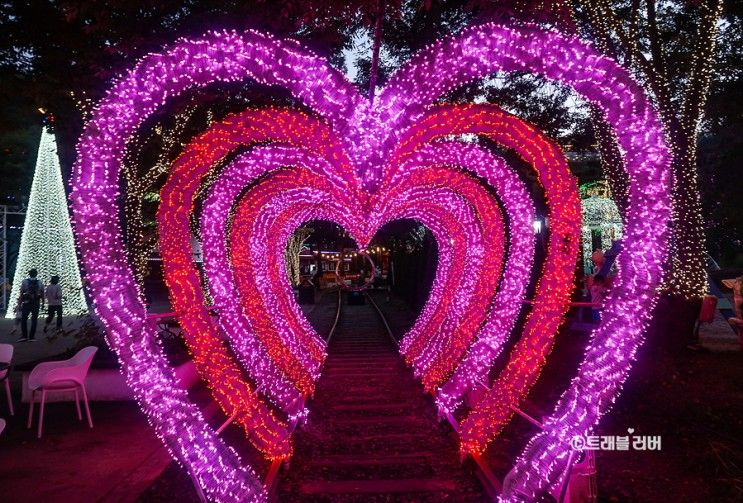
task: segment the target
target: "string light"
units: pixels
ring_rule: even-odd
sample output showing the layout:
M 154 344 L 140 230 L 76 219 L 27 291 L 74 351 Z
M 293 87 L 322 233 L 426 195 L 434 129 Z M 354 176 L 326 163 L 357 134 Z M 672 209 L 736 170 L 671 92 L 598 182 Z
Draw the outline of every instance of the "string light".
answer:
M 340 204 L 347 215 L 334 216 L 349 227 L 361 247 L 368 247 L 378 225 L 363 224 L 365 217 L 376 224 L 399 215 L 417 215 L 436 229 L 437 240 L 450 240 L 461 234 L 465 248 L 499 232 L 492 222 L 477 223 L 478 215 L 496 215 L 463 177 L 451 191 L 424 174 L 378 217 L 375 201 L 386 200 L 379 187 L 424 145 L 441 136 L 470 133 L 488 136 L 503 144 L 512 144 L 532 165 L 561 166 L 559 151 L 532 140 L 540 135 L 527 125 L 506 119 L 496 107 L 432 107 L 444 92 L 496 71 L 530 71 L 572 86 L 601 109 L 614 128 L 631 182 L 621 265 L 600 327 L 595 331 L 577 375 L 540 432 L 521 454 L 506 481 L 503 497 L 532 499 L 558 478 L 566 463 L 570 437 L 587 433 L 614 401 L 628 372 L 661 281 L 667 234 L 662 224 L 670 217 L 668 153 L 656 114 L 638 86 L 624 70 L 580 40 L 531 26 L 511 28 L 489 24 L 473 27 L 424 49 L 396 73 L 372 104 L 321 59 L 295 44 L 255 32 L 210 32 L 200 39 L 182 40 L 165 53 L 149 55 L 113 87 L 96 110 L 79 143 L 72 201 L 77 235 L 97 309 L 128 380 L 154 428 L 211 499 L 222 501 L 262 499 L 266 497 L 254 473 L 215 434 L 185 394 L 177 388 L 152 328 L 145 323 L 145 306 L 127 262 L 118 217 L 118 181 L 127 140 L 142 122 L 173 95 L 214 82 L 252 78 L 263 84 L 282 86 L 329 122 L 285 110 L 246 111 L 214 125 L 190 144 L 174 164 L 161 196 L 158 222 L 167 280 L 198 369 L 226 413 L 241 412 L 240 422 L 253 443 L 270 458 L 288 457 L 292 449 L 284 423 L 242 373 L 242 364 L 231 356 L 208 313 L 198 273 L 191 262 L 189 221 L 200 189 L 221 162 L 236 149 L 274 142 L 306 151 L 328 163 L 332 173 L 324 214 L 333 216 L 333 204 Z M 269 260 L 257 307 L 275 315 L 296 309 L 286 297 L 287 283 L 281 247 L 301 216 L 324 213 L 305 204 L 294 207 L 293 195 L 281 201 L 278 189 L 295 182 L 311 187 L 318 173 L 310 169 L 303 174 L 283 170 L 256 182 L 243 197 L 262 202 L 255 215 L 266 226 L 242 220 L 254 210 L 238 202 L 228 242 L 246 239 L 246 247 L 231 246 L 233 266 L 256 269 L 257 259 Z M 505 405 L 521 398 L 542 366 L 552 338 L 536 336 L 518 343 L 499 383 L 476 404 L 462 424 L 463 451 L 480 452 L 506 421 Z M 560 263 L 577 252 L 579 212 L 575 181 L 537 168 L 550 198 L 550 213 L 565 215 L 564 228 L 550 218 L 550 256 L 538 289 L 545 301 L 537 303 L 527 324 L 541 311 L 549 327 L 560 325 L 564 291 L 572 273 L 563 275 Z M 450 344 L 464 348 L 473 338 L 472 332 L 436 340 L 429 353 L 421 353 L 435 371 L 431 384 L 456 371 L 456 363 L 434 353 Z M 310 390 L 320 353 L 297 331 L 298 344 L 285 350 L 285 357 L 297 359 L 310 377 L 296 380 Z M 477 250 L 464 252 L 474 270 L 462 272 L 462 280 L 497 262 L 475 258 Z M 251 286 L 242 273 L 235 277 L 240 295 Z M 428 166 L 448 182 L 463 176 Z M 357 202 L 346 207 L 339 196 L 346 190 Z M 260 186 L 278 178 L 275 186 L 264 193 Z M 240 298 L 242 309 L 248 318 L 252 312 Z M 256 236 L 270 237 L 265 244 L 255 243 Z M 498 132 L 504 122 L 515 130 Z M 461 317 L 465 311 L 455 309 L 449 314 Z M 460 267 L 453 259 L 446 268 Z
M 329 129 L 321 123 L 303 114 L 286 110 L 251 110 L 232 116 L 213 126 L 190 143 L 174 163 L 166 183 L 161 190 L 161 203 L 158 210 L 159 242 L 166 282 L 169 286 L 174 309 L 179 312 L 179 320 L 194 357 L 197 368 L 228 416 L 236 410 L 242 412 L 238 419 L 258 448 L 271 458 L 288 456 L 290 452 L 286 428 L 262 402 L 251 385 L 243 379 L 241 367 L 234 360 L 215 326 L 211 321 L 208 308 L 202 296 L 199 272 L 192 262 L 190 244 L 191 239 L 190 214 L 194 210 L 199 183 L 217 162 L 240 145 L 248 145 L 264 141 L 278 141 L 301 146 L 309 139 L 315 140 L 310 143 L 332 158 L 333 148 L 328 139 Z M 275 344 L 264 340 L 269 353 L 281 352 L 281 356 L 275 355 L 274 362 L 286 375 L 293 379 L 302 394 L 311 395 L 322 352 L 313 355 L 314 363 L 310 364 L 308 357 L 297 353 L 310 348 Z M 262 428 L 257 430 L 254 421 Z M 261 330 L 257 330 L 258 334 L 266 334 Z
M 551 342 L 568 308 L 579 236 L 579 211 L 577 186 L 559 149 L 530 126 L 490 105 L 438 106 L 416 124 L 416 135 L 410 134 L 401 140 L 398 156 L 402 157 L 416 145 L 430 141 L 440 136 L 471 133 L 487 135 L 492 139 L 515 150 L 530 164 L 534 166 L 544 187 L 550 210 L 551 231 L 543 274 L 539 282 L 533 310 L 528 317 L 523 334 L 513 352 L 512 357 L 499 379 L 506 383 L 502 397 L 488 397 L 488 414 L 493 416 L 492 430 L 477 428 L 484 436 L 497 434 L 497 423 L 505 424 L 512 414 L 510 406 L 518 403 L 536 380 L 551 348 Z M 500 344 L 493 346 L 494 338 L 486 337 L 487 342 L 480 343 L 470 361 L 479 360 L 479 371 L 468 378 L 458 377 L 458 387 L 449 386 L 448 394 L 439 401 L 442 406 L 448 401 L 457 401 L 468 389 L 462 385 L 466 381 L 469 385 L 487 380 L 487 371 L 500 350 Z M 493 321 L 498 325 L 504 321 Z
M 196 106 L 190 105 L 173 116 L 171 127 L 166 127 L 162 122 L 156 125 L 147 137 L 137 136 L 128 142 L 126 155 L 122 167 L 126 187 L 124 208 L 128 255 L 138 284 L 143 287 L 145 278 L 149 271 L 149 260 L 157 248 L 157 236 L 149 232 L 144 212 L 146 203 L 153 194 L 156 184 L 168 172 L 171 162 L 181 147 L 181 140 L 190 119 L 197 110 Z M 156 139 L 159 145 L 155 162 L 151 164 L 145 163 L 144 148 Z M 142 172 L 143 165 L 148 168 Z
M 52 275 L 58 275 L 64 292 L 64 305 L 67 313 L 86 313 L 88 308 L 82 287 L 82 283 L 75 248 L 65 192 L 54 134 L 45 127 L 42 130 L 26 216 L 24 222 L 10 298 L 10 308 L 6 313 L 6 318 L 14 318 L 14 304 L 20 297 L 21 285 L 29 270 L 33 268 L 37 269 L 39 279 L 47 285 Z
M 311 166 L 318 172 L 328 176 L 330 169 L 321 159 L 306 152 L 282 146 L 265 146 L 256 148 L 237 159 L 224 171 L 210 190 L 204 204 L 201 220 L 201 232 L 205 254 L 205 270 L 211 292 L 223 331 L 227 334 L 234 334 L 231 339 L 233 345 L 261 389 L 268 395 L 274 397 L 286 411 L 299 396 L 295 386 L 286 382 L 287 362 L 283 362 L 281 352 L 290 339 L 297 340 L 295 335 L 279 335 L 280 339 L 273 349 L 274 357 L 265 352 L 269 336 L 264 332 L 259 340 L 250 317 L 245 315 L 235 300 L 239 297 L 232 267 L 229 262 L 225 236 L 231 209 L 241 192 L 264 173 L 289 165 L 300 165 Z M 314 370 L 312 381 L 317 377 L 317 366 L 313 364 Z M 283 364 L 277 367 L 275 360 Z M 293 312 L 293 316 L 302 318 Z
M 586 273 L 592 272 L 593 236 L 594 231 L 598 231 L 600 239 L 600 248 L 604 251 L 610 249 L 614 241 L 621 239 L 622 235 L 623 225 L 618 207 L 611 197 L 611 192 L 608 185 L 604 180 L 591 185 L 591 187 L 581 187 L 582 197 L 581 203 L 582 225 L 582 245 L 584 269 Z
M 672 293 L 686 299 L 698 299 L 708 292 L 704 224 L 697 168 L 697 136 L 708 93 L 723 2 L 719 0 L 698 3 L 698 24 L 689 57 L 688 71 L 684 73 L 683 87 L 672 85 L 673 71 L 666 60 L 666 49 L 662 46 L 663 35 L 658 28 L 655 2 L 647 2 L 645 13 L 647 32 L 643 38 L 635 33 L 638 13 L 634 12 L 627 30 L 624 25 L 625 16 L 620 15 L 608 0 L 589 0 L 575 4 L 586 15 L 598 46 L 606 54 L 622 53 L 627 65 L 635 70 L 653 96 L 673 158 L 672 169 L 672 191 L 674 239 L 666 288 Z M 617 155 L 602 147 L 603 165 L 610 181 L 627 179 Z M 620 183 L 615 185 L 621 210 L 625 187 Z M 613 139 L 600 131 L 599 146 L 609 144 Z
M 299 285 L 301 280 L 301 273 L 300 254 L 304 247 L 304 244 L 312 234 L 312 229 L 307 227 L 300 227 L 293 232 L 286 247 L 284 259 L 286 264 L 286 269 L 292 285 Z

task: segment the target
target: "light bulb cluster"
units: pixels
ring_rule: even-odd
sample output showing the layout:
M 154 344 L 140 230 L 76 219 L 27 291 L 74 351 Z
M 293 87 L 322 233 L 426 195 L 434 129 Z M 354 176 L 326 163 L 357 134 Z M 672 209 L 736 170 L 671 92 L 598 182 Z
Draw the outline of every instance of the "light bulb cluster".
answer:
M 462 269 L 458 273 L 463 276 L 455 283 L 443 286 L 447 302 L 441 302 L 442 308 L 448 306 L 443 323 L 437 327 L 428 326 L 418 333 L 414 330 L 403 339 L 401 350 L 421 378 L 427 390 L 434 391 L 437 386 L 456 364 L 476 333 L 477 328 L 484 320 L 500 279 L 505 249 L 505 223 L 497 203 L 483 187 L 473 179 L 458 176 L 454 170 L 437 168 L 432 162 L 424 169 L 406 171 L 405 175 L 389 186 L 394 186 L 396 190 L 417 178 L 428 179 L 430 183 L 438 183 L 460 195 L 471 207 L 476 219 L 470 222 L 461 219 L 471 242 L 467 248 L 471 255 L 467 260 L 454 263 L 451 269 Z
M 548 253 L 532 310 L 507 364 L 491 388 L 469 411 L 461 426 L 463 452 L 480 453 L 497 434 L 538 377 L 567 308 L 580 237 L 580 209 L 577 186 L 559 150 L 534 128 L 490 105 L 433 105 L 444 92 L 497 71 L 529 71 L 569 85 L 601 109 L 615 131 L 631 181 L 623 250 L 602 325 L 595 330 L 577 374 L 540 432 L 527 446 L 507 478 L 503 497 L 532 499 L 557 479 L 566 465 L 570 437 L 588 433 L 617 396 L 639 344 L 661 280 L 667 233 L 663 225 L 670 217 L 668 153 L 657 116 L 639 86 L 618 65 L 578 39 L 532 26 L 510 27 L 489 24 L 473 27 L 422 50 L 400 69 L 372 103 L 324 61 L 296 44 L 255 32 L 211 32 L 198 39 L 180 41 L 165 53 L 148 55 L 112 88 L 89 122 L 79 144 L 72 199 L 78 242 L 96 305 L 128 381 L 156 431 L 214 501 L 261 500 L 267 497 L 256 475 L 215 433 L 175 381 L 146 317 L 146 307 L 126 258 L 119 216 L 119 177 L 128 139 L 145 119 L 177 94 L 215 82 L 249 79 L 284 87 L 327 122 L 299 112 L 282 109 L 249 110 L 227 117 L 193 140 L 173 164 L 162 192 L 158 216 L 160 248 L 172 301 L 198 369 L 225 413 L 236 417 L 252 443 L 270 459 L 283 459 L 292 453 L 287 421 L 301 412 L 291 408 L 299 397 L 311 394 L 324 357 L 324 343 L 302 317 L 292 297 L 283 256 L 290 234 L 306 219 L 323 218 L 338 222 L 365 249 L 381 226 L 398 218 L 416 218 L 431 229 L 439 245 L 440 257 L 431 299 L 403 344 L 406 356 L 429 390 L 437 390 L 440 407 L 451 411 L 484 378 L 511 332 L 520 309 L 535 245 L 530 227 L 534 211 L 523 187 L 501 161 L 477 145 L 441 140 L 467 134 L 485 136 L 518 153 L 536 172 L 550 204 Z M 206 280 L 192 262 L 190 218 L 197 211 L 200 194 L 207 194 L 199 219 L 206 249 Z M 204 281 L 214 299 L 219 321 L 212 319 Z M 480 176 L 495 192 L 493 197 L 468 172 Z M 248 152 L 220 169 L 238 148 Z
M 53 274 L 59 276 L 64 296 L 64 309 L 66 315 L 86 313 L 88 308 L 82 286 L 82 282 L 76 253 L 67 201 L 54 134 L 45 127 L 42 130 L 26 216 L 24 222 L 6 318 L 12 318 L 16 315 L 14 310 L 20 298 L 22 281 L 27 277 L 29 269 L 35 268 L 38 272 L 38 278 L 43 284 L 48 285 Z
M 552 341 L 568 307 L 577 252 L 580 213 L 577 186 L 559 149 L 527 124 L 489 105 L 438 106 L 416 124 L 415 134 L 409 133 L 400 143 L 398 158 L 404 158 L 414 145 L 424 144 L 440 136 L 473 133 L 486 136 L 515 151 L 534 167 L 544 188 L 550 207 L 551 231 L 544 271 L 539 283 L 533 309 L 528 318 L 523 332 L 508 364 L 498 380 L 508 383 L 509 393 L 499 396 L 490 393 L 471 413 L 474 419 L 479 409 L 493 419 L 490 428 L 477 428 L 480 439 L 486 444 L 500 429 L 512 415 L 511 405 L 516 405 L 526 394 L 536 380 L 552 346 Z M 507 300 L 511 305 L 508 311 L 514 317 L 496 320 L 502 313 L 496 308 L 493 312 L 493 317 L 484 328 L 483 335 L 469 353 L 468 362 L 457 375 L 454 383 L 447 385 L 439 397 L 439 405 L 448 410 L 458 404 L 465 393 L 486 382 L 489 369 L 509 333 L 523 298 L 523 289 L 517 297 Z M 449 352 L 442 352 L 436 356 L 447 363 L 446 371 L 423 379 L 430 389 L 445 382 L 474 337 L 479 327 L 475 327 L 475 334 L 469 334 L 469 343 Z M 523 263 L 531 259 L 532 248 L 514 248 L 510 251 L 518 258 L 512 262 L 510 256 L 508 267 L 514 266 L 524 275 Z M 533 232 L 524 228 L 523 213 L 521 232 Z M 465 443 L 462 447 L 469 452 L 469 446 Z
M 615 241 L 621 239 L 624 226 L 617 205 L 610 196 L 610 192 L 607 187 L 605 195 L 593 194 L 581 200 L 582 226 L 582 247 L 584 271 L 587 273 L 594 272 L 591 259 L 594 251 L 593 237 L 594 231 L 599 233 L 601 251 L 607 251 Z
M 253 321 L 245 315 L 237 299 L 241 298 L 237 286 L 228 254 L 226 232 L 235 202 L 243 191 L 265 173 L 287 166 L 301 165 L 309 166 L 317 172 L 328 173 L 327 163 L 305 151 L 293 149 L 283 146 L 262 146 L 244 154 L 230 165 L 209 190 L 201 215 L 201 236 L 203 241 L 205 273 L 220 325 L 224 334 L 231 334 L 230 341 L 250 375 L 264 394 L 271 398 L 288 413 L 302 395 L 294 382 L 287 378 L 286 367 L 280 368 L 274 361 L 282 362 L 281 349 L 290 345 L 289 336 L 280 338 L 272 358 L 266 350 L 269 335 L 259 336 L 253 326 Z M 317 369 L 310 379 L 311 384 L 317 376 Z M 306 391 L 312 392 L 311 385 Z

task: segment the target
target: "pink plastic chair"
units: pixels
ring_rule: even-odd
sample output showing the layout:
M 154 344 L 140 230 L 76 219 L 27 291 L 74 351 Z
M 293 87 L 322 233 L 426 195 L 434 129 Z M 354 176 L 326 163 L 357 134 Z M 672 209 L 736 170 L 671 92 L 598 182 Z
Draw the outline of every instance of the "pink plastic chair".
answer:
M 14 409 L 9 382 L 9 378 L 10 368 L 0 371 L 0 379 L 4 384 L 10 415 L 14 416 Z M 14 346 L 10 344 L 0 344 L 0 362 L 10 364 L 13 356 Z
M 48 392 L 67 392 L 74 391 L 78 418 L 82 420 L 80 405 L 80 391 L 82 395 L 86 411 L 89 427 L 93 428 L 86 390 L 84 382 L 93 358 L 98 348 L 93 346 L 89 346 L 82 349 L 70 359 L 64 361 L 44 362 L 37 365 L 32 371 L 28 380 L 28 386 L 31 391 L 31 397 L 27 427 L 31 429 L 36 394 L 40 392 L 41 396 L 37 434 L 37 438 L 41 438 L 43 425 L 45 399 Z

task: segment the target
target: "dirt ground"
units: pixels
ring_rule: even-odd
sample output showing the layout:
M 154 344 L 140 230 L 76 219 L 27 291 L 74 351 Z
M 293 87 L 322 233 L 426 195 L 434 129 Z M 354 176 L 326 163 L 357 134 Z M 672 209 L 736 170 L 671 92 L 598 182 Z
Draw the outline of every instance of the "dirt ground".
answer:
M 649 343 L 642 347 L 620 397 L 611 411 L 603 418 L 595 434 L 602 436 L 624 436 L 629 428 L 634 429 L 633 435 L 661 436 L 661 451 L 596 451 L 598 498 L 599 502 L 743 502 L 743 354 L 731 332 L 712 331 L 700 340 L 707 349 L 700 352 L 686 350 L 672 354 Z M 549 415 L 562 392 L 568 385 L 582 357 L 589 333 L 563 329 L 540 379 L 522 408 L 538 419 Z M 489 447 L 486 456 L 497 475 L 502 478 L 512 466 L 512 461 L 536 431 L 535 427 L 516 417 Z
M 613 435 L 625 433 L 627 428 L 634 427 L 637 434 L 662 435 L 662 451 L 601 452 L 597 458 L 600 501 L 699 502 L 743 501 L 743 353 L 739 351 L 669 354 L 647 351 L 638 356 L 638 363 L 614 409 L 601 424 L 600 434 Z

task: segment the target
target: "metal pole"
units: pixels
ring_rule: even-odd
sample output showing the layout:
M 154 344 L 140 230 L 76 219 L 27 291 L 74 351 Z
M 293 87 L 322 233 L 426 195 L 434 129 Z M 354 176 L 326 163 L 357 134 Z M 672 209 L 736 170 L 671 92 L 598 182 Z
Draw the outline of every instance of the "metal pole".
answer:
M 7 206 L 3 204 L 2 209 L 2 275 L 3 279 L 2 290 L 2 309 L 6 312 L 8 308 L 7 289 L 8 280 L 7 275 Z

